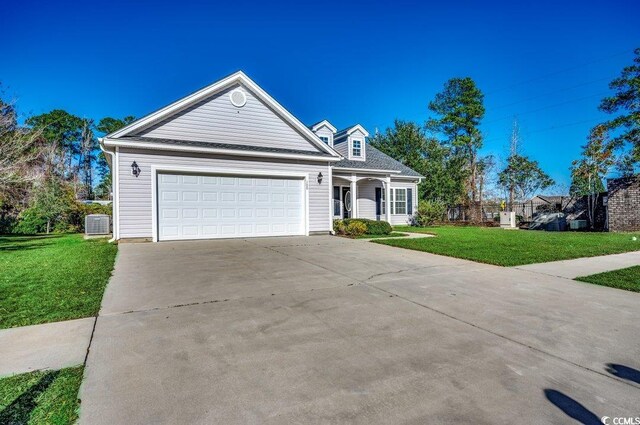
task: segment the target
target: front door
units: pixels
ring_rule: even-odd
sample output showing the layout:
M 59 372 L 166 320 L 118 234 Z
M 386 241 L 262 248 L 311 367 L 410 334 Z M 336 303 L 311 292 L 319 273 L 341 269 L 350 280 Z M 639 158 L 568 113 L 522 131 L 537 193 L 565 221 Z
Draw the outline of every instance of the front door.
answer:
M 342 190 L 342 201 L 343 199 L 342 205 L 343 207 L 342 218 L 346 219 L 351 217 L 352 206 L 351 203 L 351 193 L 349 188 L 347 187 L 343 187 Z
M 382 209 L 382 201 L 383 191 L 381 187 L 376 187 L 375 189 L 375 193 L 376 215 L 376 220 L 381 220 L 381 215 L 383 214 Z

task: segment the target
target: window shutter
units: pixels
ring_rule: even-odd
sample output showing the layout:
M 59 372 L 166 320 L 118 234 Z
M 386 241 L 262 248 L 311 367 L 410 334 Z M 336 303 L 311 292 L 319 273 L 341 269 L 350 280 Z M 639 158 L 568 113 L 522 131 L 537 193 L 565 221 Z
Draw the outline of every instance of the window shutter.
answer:
M 339 216 L 341 207 L 340 202 L 340 187 L 338 186 L 334 186 L 333 190 L 334 208 L 334 214 L 335 216 Z
M 376 214 L 378 220 L 381 214 L 381 202 L 382 192 L 382 188 L 378 187 L 376 188 L 375 189 L 375 196 L 376 210 Z
M 408 215 L 412 215 L 413 213 L 413 203 L 412 190 L 413 189 L 409 188 L 407 190 L 407 213 Z

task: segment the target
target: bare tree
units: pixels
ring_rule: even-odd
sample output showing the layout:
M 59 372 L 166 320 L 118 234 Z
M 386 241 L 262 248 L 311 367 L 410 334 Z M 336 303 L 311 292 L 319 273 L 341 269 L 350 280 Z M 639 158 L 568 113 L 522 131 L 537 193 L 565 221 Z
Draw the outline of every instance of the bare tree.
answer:
M 23 192 L 30 183 L 38 179 L 42 171 L 40 164 L 43 152 L 39 143 L 41 131 L 22 128 L 17 124 L 16 112 L 12 103 L 6 103 L 0 100 L 0 202 L 21 201 L 24 196 Z

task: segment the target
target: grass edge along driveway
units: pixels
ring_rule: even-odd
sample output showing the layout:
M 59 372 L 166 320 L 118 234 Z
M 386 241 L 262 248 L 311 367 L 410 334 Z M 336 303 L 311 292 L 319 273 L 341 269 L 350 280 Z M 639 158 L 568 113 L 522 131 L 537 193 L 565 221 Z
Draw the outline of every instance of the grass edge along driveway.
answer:
M 42 425 L 46 424 L 65 425 L 74 424 L 77 420 L 80 403 L 78 399 L 78 394 L 83 374 L 83 366 L 79 366 L 53 371 L 36 371 L 0 378 L 0 424 L 23 424 Z
M 104 290 L 112 272 L 118 246 L 109 243 L 104 239 L 94 239 L 84 240 L 82 235 L 74 234 L 45 236 L 0 236 L 0 319 L 0 329 L 88 317 L 96 315 L 99 309 Z
M 636 292 L 640 292 L 640 266 L 635 266 L 596 274 L 587 276 L 582 276 L 575 279 L 576 280 L 589 283 L 616 288 Z
M 401 239 L 377 240 L 371 242 L 392 246 L 459 258 L 501 266 L 513 266 L 612 254 L 640 250 L 640 233 L 606 233 L 529 231 L 467 226 L 444 226 L 424 227 L 396 226 L 393 231 L 434 234 L 436 238 Z

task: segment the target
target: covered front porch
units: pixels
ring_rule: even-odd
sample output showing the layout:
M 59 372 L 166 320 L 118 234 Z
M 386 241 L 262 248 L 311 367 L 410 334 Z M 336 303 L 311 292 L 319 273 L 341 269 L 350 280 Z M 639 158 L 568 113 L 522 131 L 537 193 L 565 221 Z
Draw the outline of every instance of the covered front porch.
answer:
M 333 193 L 333 219 L 358 218 L 364 218 L 374 220 L 383 220 L 388 222 L 392 222 L 391 212 L 390 208 L 387 208 L 387 199 L 393 199 L 391 192 L 391 175 L 361 174 L 352 173 L 348 174 L 342 174 L 334 173 L 332 177 Z

